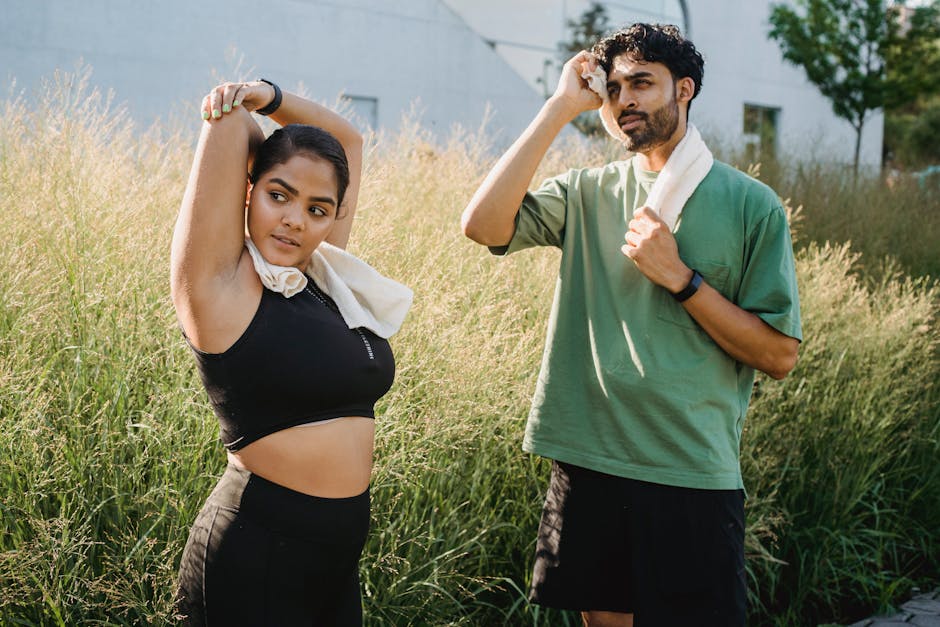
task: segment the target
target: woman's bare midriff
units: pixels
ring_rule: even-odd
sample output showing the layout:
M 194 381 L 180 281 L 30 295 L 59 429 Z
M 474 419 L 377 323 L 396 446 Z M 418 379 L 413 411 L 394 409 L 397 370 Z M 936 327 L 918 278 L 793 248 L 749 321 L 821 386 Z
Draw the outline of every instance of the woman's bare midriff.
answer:
M 230 462 L 277 484 L 308 495 L 330 498 L 342 498 L 359 495 L 368 487 L 371 475 L 374 440 L 374 419 L 364 417 L 346 417 L 318 424 L 303 425 L 279 431 L 264 437 L 235 452 L 228 452 Z

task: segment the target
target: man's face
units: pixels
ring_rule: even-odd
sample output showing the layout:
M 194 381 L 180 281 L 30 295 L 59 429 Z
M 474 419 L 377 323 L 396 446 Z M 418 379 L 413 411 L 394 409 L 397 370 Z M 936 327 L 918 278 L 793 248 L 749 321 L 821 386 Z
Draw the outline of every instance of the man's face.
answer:
M 602 121 L 607 132 L 624 145 L 626 149 L 635 152 L 645 153 L 667 142 L 677 130 L 680 119 L 680 109 L 676 97 L 677 85 L 667 67 L 660 63 L 635 60 L 625 53 L 614 58 L 607 80 L 607 97 L 600 110 Z

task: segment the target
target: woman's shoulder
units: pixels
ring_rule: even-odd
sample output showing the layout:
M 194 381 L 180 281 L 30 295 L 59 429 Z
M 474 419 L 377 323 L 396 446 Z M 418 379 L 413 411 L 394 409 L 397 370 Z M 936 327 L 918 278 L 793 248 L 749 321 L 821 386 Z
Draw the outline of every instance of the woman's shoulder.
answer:
M 264 290 L 246 249 L 241 256 L 232 276 L 222 276 L 206 281 L 201 285 L 195 286 L 183 296 L 174 295 L 174 303 L 181 327 L 193 346 L 206 353 L 221 353 L 237 341 L 247 328 L 259 307 Z

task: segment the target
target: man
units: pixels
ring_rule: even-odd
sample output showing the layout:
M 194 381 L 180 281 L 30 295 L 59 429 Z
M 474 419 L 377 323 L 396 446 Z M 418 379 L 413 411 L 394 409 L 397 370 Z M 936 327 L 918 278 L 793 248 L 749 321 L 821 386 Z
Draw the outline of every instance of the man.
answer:
M 653 183 L 688 130 L 689 104 L 701 88 L 703 59 L 674 26 L 636 24 L 599 41 L 591 53 L 581 52 L 565 64 L 557 89 L 525 131 L 493 168 L 463 213 L 464 234 L 500 255 L 539 245 L 557 246 L 563 251 L 543 361 L 524 440 L 525 450 L 554 460 L 537 543 L 531 598 L 541 605 L 581 611 L 585 625 L 708 626 L 745 624 L 744 515 L 738 443 L 756 369 L 781 379 L 795 366 L 801 333 L 792 247 L 784 209 L 772 189 L 717 161 L 683 205 L 675 232 L 645 203 Z M 527 192 L 528 183 L 557 133 L 581 112 L 599 108 L 606 129 L 636 156 L 598 168 L 574 170 L 546 181 L 536 192 Z M 606 98 L 596 95 L 581 76 L 600 65 L 606 73 Z

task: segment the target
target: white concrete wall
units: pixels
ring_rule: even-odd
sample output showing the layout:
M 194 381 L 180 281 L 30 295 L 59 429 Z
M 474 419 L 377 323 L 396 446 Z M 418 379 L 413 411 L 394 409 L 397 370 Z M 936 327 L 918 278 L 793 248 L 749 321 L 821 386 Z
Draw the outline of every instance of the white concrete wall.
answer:
M 185 0 L 4 0 L 0 9 L 0 80 L 16 77 L 18 89 L 30 89 L 56 69 L 72 70 L 80 57 L 93 68 L 92 84 L 115 90 L 118 102 L 126 102 L 132 117 L 145 124 L 182 104 L 194 106 L 219 76 L 233 81 L 263 76 L 291 89 L 301 83 L 312 97 L 332 103 L 340 93 L 378 98 L 378 126 L 394 129 L 418 98 L 425 126 L 447 132 L 455 122 L 471 127 L 479 126 L 488 102 L 495 108 L 492 125 L 512 137 L 525 127 L 543 99 L 440 0 L 414 0 L 392 3 L 375 0 L 228 0 L 224 2 L 197 2 Z M 231 51 L 244 59 L 240 74 Z
M 145 124 L 169 110 L 193 105 L 214 82 L 213 74 L 232 80 L 264 76 L 292 88 L 302 83 L 311 96 L 332 103 L 340 93 L 378 98 L 378 126 L 395 129 L 413 101 L 419 98 L 425 126 L 446 132 L 454 122 L 476 128 L 490 102 L 496 111 L 490 128 L 503 129 L 502 144 L 522 131 L 542 103 L 541 96 L 502 58 L 513 53 L 509 47 L 490 48 L 482 39 L 505 36 L 506 16 L 516 14 L 490 0 L 449 0 L 465 14 L 473 7 L 476 33 L 441 0 L 268 0 L 262 12 L 258 0 L 228 0 L 223 3 L 200 3 L 184 0 L 3 0 L 0 10 L 0 81 L 16 76 L 18 87 L 28 89 L 57 68 L 69 70 L 80 57 L 93 68 L 93 84 L 115 90 L 118 102 L 125 101 L 132 116 Z M 803 70 L 783 63 L 777 44 L 767 38 L 771 0 L 688 0 L 693 39 L 707 60 L 703 91 L 692 107 L 692 119 L 707 133 L 732 144 L 741 142 L 744 103 L 780 108 L 778 127 L 780 152 L 850 163 L 854 149 L 854 129 L 833 114 L 830 103 L 805 78 Z M 529 19 L 513 19 L 518 39 L 553 49 L 559 39 L 557 28 L 537 28 L 537 16 L 555 5 L 548 0 L 542 10 L 528 9 Z M 879 112 L 867 124 L 862 147 L 863 163 L 880 166 L 883 120 Z M 655 9 L 673 11 L 675 2 L 657 2 Z M 239 73 L 231 50 L 245 60 Z M 582 0 L 564 0 L 574 7 Z
M 834 115 L 830 102 L 806 79 L 804 69 L 784 63 L 778 44 L 768 38 L 771 0 L 690 0 L 689 7 L 695 35 L 694 42 L 706 59 L 703 90 L 693 103 L 690 118 L 708 134 L 734 141 L 743 131 L 743 103 L 781 108 L 778 120 L 779 148 L 783 154 L 801 157 L 811 156 L 823 160 L 849 163 L 853 160 L 856 134 L 849 123 Z M 872 114 L 863 131 L 861 162 L 870 167 L 880 167 L 883 126 L 883 116 L 880 111 Z
M 687 30 L 706 60 L 703 90 L 692 106 L 692 120 L 709 135 L 732 147 L 742 145 L 744 103 L 781 109 L 778 121 L 778 153 L 802 157 L 812 156 L 823 160 L 850 163 L 854 156 L 855 132 L 848 123 L 834 115 L 830 104 L 806 78 L 803 70 L 785 63 L 776 42 L 768 39 L 770 7 L 774 0 L 686 0 L 690 23 Z M 544 60 L 556 61 L 555 49 L 558 42 L 569 35 L 561 26 L 566 19 L 575 19 L 588 7 L 588 0 L 446 0 L 485 38 L 511 41 L 532 46 L 528 48 L 504 44 L 495 49 L 534 85 L 535 77 L 542 73 Z M 681 9 L 677 0 L 620 0 L 612 2 L 601 1 L 608 9 L 612 25 L 617 26 L 636 21 L 665 21 L 681 25 Z M 880 167 L 883 121 L 881 113 L 876 111 L 866 123 L 862 147 L 862 161 L 870 166 Z M 552 90 L 557 82 L 558 67 L 554 64 L 548 74 Z
M 548 83 L 549 93 L 553 91 L 561 71 L 561 62 L 558 57 L 558 43 L 570 37 L 567 21 L 578 19 L 590 6 L 592 0 L 443 0 L 450 6 L 482 37 L 495 42 L 495 48 L 525 80 L 540 93 L 544 93 L 544 83 Z M 611 3 L 604 2 L 611 27 L 638 21 L 682 24 L 681 6 L 677 0 L 619 0 Z

